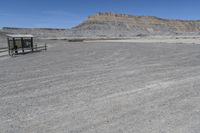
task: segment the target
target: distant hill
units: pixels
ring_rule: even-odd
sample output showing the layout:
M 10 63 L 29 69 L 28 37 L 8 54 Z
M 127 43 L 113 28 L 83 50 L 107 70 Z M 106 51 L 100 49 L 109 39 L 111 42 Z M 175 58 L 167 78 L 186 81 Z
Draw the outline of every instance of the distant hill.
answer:
M 5 32 L 14 33 L 32 34 L 36 36 L 37 37 L 49 38 L 70 37 L 87 37 L 91 38 L 98 37 L 112 38 L 129 37 L 139 36 L 154 35 L 180 35 L 185 34 L 183 35 L 195 34 L 195 35 L 200 33 L 200 21 L 198 20 L 176 20 L 164 19 L 156 17 L 150 16 L 135 16 L 123 14 L 105 13 L 97 13 L 97 14 L 90 16 L 83 22 L 79 25 L 70 29 L 62 29 L 40 28 L 13 28 L 7 27 L 3 28 L 4 33 Z
M 76 33 L 76 34 L 88 36 L 99 36 L 120 37 L 128 37 L 140 35 L 152 35 L 157 34 L 155 35 L 174 34 L 184 34 L 199 33 L 200 31 L 200 21 L 186 20 L 176 20 L 162 19 L 157 17 L 147 16 L 133 16 L 124 14 L 102 13 L 98 13 L 98 14 L 91 16 L 88 17 L 88 19 L 79 25 L 71 29 L 78 33 Z
M 3 29 L 3 31 L 8 33 L 23 34 L 32 34 L 36 37 L 45 37 L 43 38 L 50 37 L 65 36 L 64 34 L 67 30 L 67 29 L 47 28 L 23 28 L 7 27 L 3 27 L 2 31 Z

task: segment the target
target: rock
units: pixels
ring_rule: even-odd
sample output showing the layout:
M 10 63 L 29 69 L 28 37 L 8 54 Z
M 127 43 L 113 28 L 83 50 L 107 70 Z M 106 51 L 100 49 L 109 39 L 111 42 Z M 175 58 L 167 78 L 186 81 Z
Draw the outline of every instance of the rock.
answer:
M 164 19 L 152 16 L 133 16 L 125 14 L 103 13 L 97 13 L 97 14 L 90 16 L 83 22 L 77 26 L 70 29 L 62 29 L 40 28 L 8 28 L 10 27 L 3 28 L 4 33 L 5 32 L 14 33 L 32 34 L 37 37 L 44 38 L 81 38 L 79 37 L 86 38 L 125 38 L 134 37 L 140 35 L 178 35 L 185 34 L 183 35 L 193 34 L 198 35 L 200 32 L 200 21 L 190 20 L 176 20 Z

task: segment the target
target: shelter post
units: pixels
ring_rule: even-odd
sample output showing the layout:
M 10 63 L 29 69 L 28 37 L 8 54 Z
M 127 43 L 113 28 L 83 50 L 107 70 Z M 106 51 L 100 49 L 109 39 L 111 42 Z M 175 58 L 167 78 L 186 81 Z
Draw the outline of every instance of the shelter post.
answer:
M 32 53 L 34 51 L 33 44 L 33 37 L 31 37 L 31 45 Z
M 23 37 L 21 37 L 21 42 L 22 48 L 22 52 L 24 55 L 24 42 Z
M 10 50 L 10 44 L 9 37 L 7 38 L 8 44 L 8 54 L 11 55 Z

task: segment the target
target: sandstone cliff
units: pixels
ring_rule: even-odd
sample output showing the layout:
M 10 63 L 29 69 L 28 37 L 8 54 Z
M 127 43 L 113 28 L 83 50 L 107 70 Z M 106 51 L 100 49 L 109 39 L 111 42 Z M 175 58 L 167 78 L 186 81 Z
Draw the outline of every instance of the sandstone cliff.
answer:
M 100 37 L 111 38 L 132 37 L 136 36 L 157 35 L 179 35 L 183 34 L 186 35 L 195 34 L 195 35 L 200 33 L 200 21 L 179 20 L 162 19 L 157 17 L 147 16 L 133 16 L 124 14 L 104 13 L 97 13 L 96 15 L 90 16 L 83 22 L 79 25 L 73 28 L 66 30 L 68 29 L 49 29 L 45 28 L 35 29 L 31 29 L 9 28 L 4 28 L 3 30 L 4 32 L 15 33 L 21 33 L 26 34 L 26 33 L 35 35 L 36 37 L 49 38 L 56 38 L 63 37 L 68 38 L 73 37 L 77 38 L 78 37 L 84 37 L 93 38 Z
M 200 31 L 200 21 L 179 20 L 175 20 L 163 19 L 155 17 L 149 16 L 134 16 L 123 14 L 103 13 L 99 13 L 93 16 L 89 16 L 88 19 L 79 25 L 73 28 L 73 30 L 78 32 L 80 35 L 99 36 L 121 37 L 129 37 L 137 35 L 145 34 L 146 35 L 152 35 L 157 34 L 155 35 L 172 34 L 182 34 L 199 33 Z

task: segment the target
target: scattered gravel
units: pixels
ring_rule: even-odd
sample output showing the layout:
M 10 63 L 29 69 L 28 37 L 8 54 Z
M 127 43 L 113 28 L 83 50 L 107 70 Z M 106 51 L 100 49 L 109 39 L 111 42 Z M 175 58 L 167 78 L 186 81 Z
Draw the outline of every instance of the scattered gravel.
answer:
M 49 49 L 45 52 L 35 53 L 22 56 L 4 58 L 0 60 L 0 133 L 62 133 L 129 133 L 199 133 L 200 127 L 200 45 L 190 44 L 143 43 L 105 42 L 106 43 L 92 42 L 72 43 L 56 40 L 58 41 L 48 41 Z

